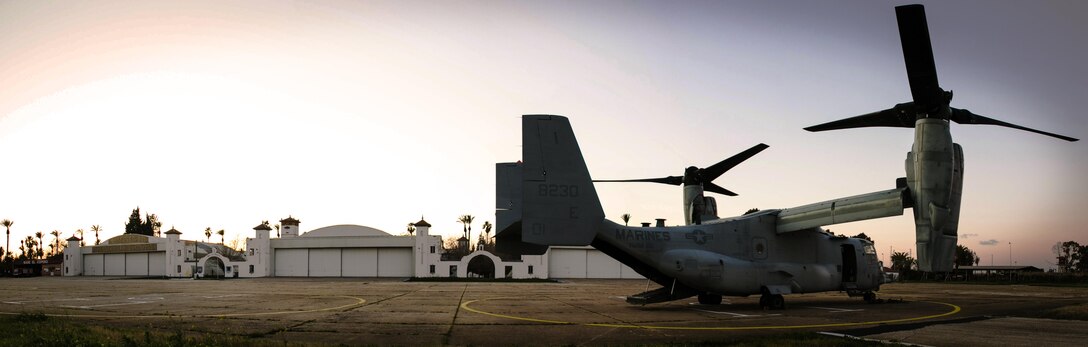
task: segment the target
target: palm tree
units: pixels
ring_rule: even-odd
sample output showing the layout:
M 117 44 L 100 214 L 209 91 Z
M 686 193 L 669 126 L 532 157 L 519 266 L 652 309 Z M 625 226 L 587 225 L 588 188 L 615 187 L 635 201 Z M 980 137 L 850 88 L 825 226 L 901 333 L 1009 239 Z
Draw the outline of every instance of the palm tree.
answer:
M 34 241 L 34 236 L 28 236 L 23 240 L 21 242 L 20 250 L 22 254 L 21 258 L 25 260 L 28 259 L 32 259 L 36 256 L 37 252 L 35 245 L 36 241 Z
M 206 241 L 209 242 L 210 242 L 210 236 L 212 235 L 212 231 L 210 227 L 207 227 L 204 234 L 206 235 Z
M 43 233 L 40 231 L 34 233 L 38 240 L 38 256 L 39 258 L 44 257 L 44 252 Z
M 281 238 L 280 231 L 281 228 L 279 224 L 278 224 L 274 226 L 274 227 L 277 232 L 277 238 Z
M 628 213 L 626 213 L 621 215 L 621 219 L 625 222 L 625 226 L 627 226 L 631 218 L 631 215 Z
M 221 229 L 217 231 L 217 233 L 220 237 L 221 235 L 221 244 L 225 244 L 225 230 L 223 229 Z
M 57 230 L 55 230 L 50 233 L 54 238 L 54 246 L 51 253 L 54 255 L 59 251 L 60 243 L 59 245 L 59 240 L 60 232 Z
M 100 243 L 99 236 L 99 232 L 101 231 L 101 227 L 98 225 L 93 225 L 91 228 L 91 230 L 95 232 L 95 236 L 96 240 L 95 245 L 97 245 Z M 81 245 L 83 245 L 83 242 L 81 242 Z
M 909 253 L 903 252 L 893 252 L 891 256 L 892 265 L 892 269 L 898 271 L 905 271 L 910 270 L 915 263 L 916 263 L 915 259 L 910 256 Z
M 413 235 L 416 229 L 414 223 L 411 223 L 411 222 L 407 224 L 407 231 L 410 236 Z
M 5 249 L 9 250 L 10 253 L 10 228 L 13 224 L 13 221 L 9 219 L 5 219 L 1 221 L 0 220 L 0 225 L 4 226 L 6 228 L 7 238 L 7 242 L 5 248 Z
M 471 215 L 466 214 L 459 217 L 458 222 L 462 223 L 463 227 L 464 237 L 469 240 L 471 233 L 471 225 L 475 217 Z
M 484 233 L 485 245 L 490 245 L 491 243 L 490 235 L 489 235 L 493 228 L 493 226 L 489 221 L 485 221 L 482 226 L 482 228 Z M 488 247 L 485 247 L 485 251 Z

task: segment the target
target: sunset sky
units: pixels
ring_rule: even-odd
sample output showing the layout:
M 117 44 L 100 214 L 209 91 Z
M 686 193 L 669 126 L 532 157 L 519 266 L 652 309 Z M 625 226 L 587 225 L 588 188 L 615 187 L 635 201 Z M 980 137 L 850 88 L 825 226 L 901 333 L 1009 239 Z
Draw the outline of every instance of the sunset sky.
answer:
M 98 223 L 104 239 L 120 234 L 133 207 L 159 215 L 165 230 L 175 226 L 188 239 L 203 239 L 204 228 L 226 229 L 228 239 L 249 236 L 260 221 L 298 217 L 304 231 L 335 224 L 361 224 L 398 234 L 422 215 L 443 235 L 460 234 L 459 214 L 494 222 L 494 163 L 520 160 L 520 115 L 545 113 L 569 116 L 594 178 L 643 178 L 682 174 L 685 166 L 705 167 L 761 142 L 771 147 L 714 181 L 741 196 L 716 196 L 721 216 L 737 215 L 750 208 L 782 208 L 893 188 L 913 139 L 911 129 L 878 127 L 809 134 L 803 127 L 883 109 L 910 99 L 893 7 L 908 2 L 860 1 L 372 1 L 354 2 L 190 1 L 169 3 L 134 1 L 1 1 L 0 20 L 0 218 L 13 219 L 12 246 L 36 231 L 60 230 L 64 238 Z M 952 106 L 1012 123 L 1085 139 L 1088 135 L 1084 103 L 1088 98 L 1088 3 L 1080 1 L 925 1 L 941 87 L 956 91 Z M 953 138 L 964 147 L 966 167 L 960 242 L 980 254 L 983 265 L 1008 265 L 1010 241 L 1015 263 L 1051 268 L 1053 243 L 1070 240 L 1088 244 L 1088 146 L 1005 128 L 953 125 Z M 651 184 L 597 184 L 607 216 L 614 221 L 627 212 L 638 222 L 667 217 L 669 225 L 683 223 L 680 187 Z M 832 226 L 835 233 L 871 235 L 881 255 L 915 248 L 910 210 L 904 216 Z

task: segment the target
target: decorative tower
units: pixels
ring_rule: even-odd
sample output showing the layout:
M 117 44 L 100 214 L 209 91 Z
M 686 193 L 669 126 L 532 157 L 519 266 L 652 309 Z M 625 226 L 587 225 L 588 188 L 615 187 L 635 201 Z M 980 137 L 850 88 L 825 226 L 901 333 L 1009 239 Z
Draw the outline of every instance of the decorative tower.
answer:
M 429 228 L 432 226 L 421 217 L 421 220 L 413 224 L 416 228 L 415 232 L 416 236 L 425 236 L 423 237 L 429 236 Z
M 261 277 L 270 276 L 272 271 L 272 256 L 270 236 L 271 227 L 266 222 L 254 227 L 256 238 L 247 240 L 248 251 L 246 254 L 246 260 L 252 270 L 246 269 L 241 270 L 244 276 Z M 297 231 L 297 220 L 294 220 L 295 224 L 292 228 Z
M 63 265 L 64 269 L 63 276 L 81 276 L 83 273 L 83 261 L 82 250 L 79 243 L 82 240 L 74 236 L 67 239 L 67 248 L 63 251 L 64 255 Z
M 285 238 L 295 237 L 299 236 L 299 227 L 300 221 L 290 216 L 288 218 L 280 220 L 282 233 L 282 237 Z
M 166 277 L 186 277 L 185 270 L 186 265 L 185 261 L 186 255 L 184 244 L 180 239 L 181 232 L 172 227 L 171 229 L 165 232 L 166 239 L 165 248 L 166 252 L 165 261 L 165 273 Z
M 440 260 L 441 254 L 441 240 L 440 236 L 433 236 L 429 235 L 429 228 L 432 226 L 421 217 L 420 221 L 414 223 L 415 229 L 414 241 L 415 245 L 414 254 L 415 260 L 413 265 L 415 277 L 435 277 L 437 273 L 437 265 Z

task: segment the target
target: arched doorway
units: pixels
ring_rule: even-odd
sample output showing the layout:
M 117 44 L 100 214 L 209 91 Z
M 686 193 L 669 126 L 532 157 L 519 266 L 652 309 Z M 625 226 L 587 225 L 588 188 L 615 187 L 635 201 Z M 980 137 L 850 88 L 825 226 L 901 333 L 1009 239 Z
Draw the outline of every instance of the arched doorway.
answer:
M 221 259 L 217 257 L 211 257 L 206 260 L 203 271 L 204 278 L 221 278 L 225 277 L 225 266 Z
M 468 277 L 488 278 L 495 279 L 495 270 L 496 266 L 493 260 L 489 257 L 485 255 L 478 255 L 469 260 L 467 269 Z

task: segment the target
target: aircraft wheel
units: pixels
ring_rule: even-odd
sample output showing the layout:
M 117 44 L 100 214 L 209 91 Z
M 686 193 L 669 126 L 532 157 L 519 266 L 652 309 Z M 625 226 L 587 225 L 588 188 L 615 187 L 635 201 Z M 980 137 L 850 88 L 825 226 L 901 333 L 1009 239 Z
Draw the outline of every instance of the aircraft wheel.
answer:
M 784 296 L 777 294 L 775 295 L 771 295 L 769 299 L 769 305 L 771 309 L 775 309 L 780 310 L 785 308 Z
M 863 297 L 864 301 L 868 303 L 873 303 L 877 302 L 877 295 L 873 292 L 866 292 Z
M 714 294 L 699 294 L 698 299 L 699 303 L 705 305 L 720 305 L 722 301 L 722 296 Z

